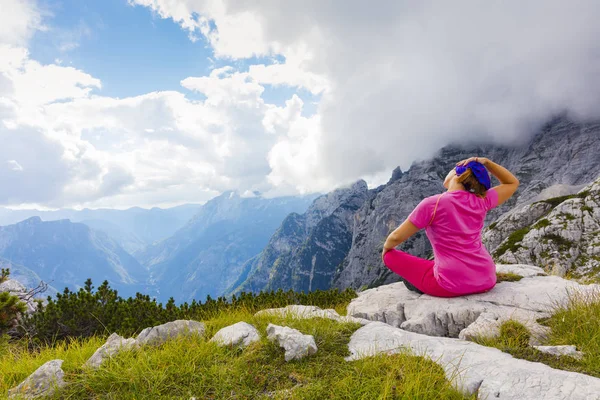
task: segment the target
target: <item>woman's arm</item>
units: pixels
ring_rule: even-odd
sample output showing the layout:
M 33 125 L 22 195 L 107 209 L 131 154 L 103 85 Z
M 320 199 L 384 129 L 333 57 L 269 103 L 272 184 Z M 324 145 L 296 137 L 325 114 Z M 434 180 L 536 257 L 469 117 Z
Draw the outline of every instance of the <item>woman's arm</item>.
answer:
M 459 165 L 464 165 L 472 161 L 476 161 L 484 165 L 492 175 L 493 175 L 499 180 L 501 184 L 493 188 L 498 194 L 498 205 L 502 204 L 512 196 L 517 189 L 520 183 L 518 179 L 508 170 L 500 165 L 486 158 L 480 157 L 471 157 L 456 164 Z
M 382 260 L 386 253 L 402 243 L 417 232 L 420 230 L 411 222 L 407 219 L 396 229 L 389 235 L 384 245 L 382 255 Z

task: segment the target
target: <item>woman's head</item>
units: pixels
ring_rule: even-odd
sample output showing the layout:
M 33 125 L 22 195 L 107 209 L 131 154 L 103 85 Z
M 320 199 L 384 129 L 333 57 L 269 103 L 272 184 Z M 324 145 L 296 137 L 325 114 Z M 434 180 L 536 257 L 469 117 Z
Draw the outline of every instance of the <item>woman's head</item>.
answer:
M 476 162 L 470 162 L 469 164 L 454 168 L 449 172 L 444 181 L 444 187 L 447 189 L 460 190 L 463 188 L 468 191 L 478 195 L 482 197 L 491 185 L 488 171 L 483 164 Z
M 487 190 L 485 186 L 479 182 L 473 173 L 471 169 L 467 169 L 462 174 L 456 177 L 456 181 L 464 186 L 465 190 L 471 192 L 480 196 L 484 196 Z

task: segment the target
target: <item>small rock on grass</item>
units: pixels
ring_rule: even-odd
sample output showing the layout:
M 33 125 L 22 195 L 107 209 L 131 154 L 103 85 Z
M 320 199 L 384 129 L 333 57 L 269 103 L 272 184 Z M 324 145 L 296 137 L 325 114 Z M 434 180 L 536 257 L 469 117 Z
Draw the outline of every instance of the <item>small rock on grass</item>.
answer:
M 314 354 L 317 352 L 317 347 L 313 336 L 303 334 L 299 331 L 288 327 L 284 327 L 272 324 L 269 324 L 267 328 L 268 339 L 272 341 L 277 341 L 279 345 L 285 349 L 285 361 L 289 361 L 295 359 L 300 359 L 306 356 Z

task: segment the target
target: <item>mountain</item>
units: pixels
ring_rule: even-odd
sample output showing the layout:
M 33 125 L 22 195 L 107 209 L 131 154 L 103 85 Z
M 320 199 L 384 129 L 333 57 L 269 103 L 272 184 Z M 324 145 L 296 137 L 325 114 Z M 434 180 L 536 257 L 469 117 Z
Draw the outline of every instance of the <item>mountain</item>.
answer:
M 331 287 L 346 288 L 372 287 L 399 280 L 398 276 L 392 273 L 382 264 L 380 256 L 383 244 L 388 234 L 403 222 L 416 205 L 424 198 L 444 191 L 443 179 L 459 160 L 475 155 L 487 157 L 503 165 L 516 174 L 522 183 L 519 190 L 509 201 L 488 213 L 488 224 L 510 210 L 554 193 L 573 193 L 594 180 L 600 173 L 600 123 L 577 124 L 564 118 L 557 118 L 544 126 L 527 143 L 511 146 L 465 144 L 445 146 L 432 159 L 414 162 L 408 171 L 394 170 L 388 184 L 367 191 L 355 199 L 347 213 L 332 223 L 329 212 L 310 214 L 310 224 L 306 220 L 307 216 L 291 215 L 284 221 L 260 256 L 251 260 L 245 265 L 239 280 L 232 285 L 230 292 L 250 291 L 255 292 L 266 289 L 291 288 L 298 290 L 311 290 Z M 430 244 L 423 232 L 418 232 L 399 248 L 421 257 L 431 257 Z M 339 260 L 335 272 L 330 277 L 332 264 Z M 341 205 L 333 201 L 332 209 Z M 325 196 L 314 201 L 325 201 Z
M 242 197 L 234 192 L 226 192 L 206 203 L 194 217 L 182 228 L 169 238 L 149 247 L 137 254 L 137 258 L 151 271 L 151 282 L 161 289 L 159 297 L 162 301 L 172 297 L 179 301 L 204 300 L 208 294 L 213 297 L 221 296 L 232 283 L 237 280 L 246 261 L 260 253 L 283 219 L 289 214 L 295 212 L 304 212 L 315 196 L 265 199 L 259 196 L 250 198 Z
M 134 295 L 136 291 L 148 292 L 149 288 L 145 284 L 148 274 L 147 270 L 105 233 L 92 230 L 86 225 L 65 220 L 44 222 L 38 217 L 33 217 L 17 224 L 0 227 L 0 256 L 14 264 L 26 265 L 28 269 L 37 275 L 27 278 L 35 280 L 42 279 L 60 291 L 67 287 L 74 290 L 82 286 L 87 278 L 91 278 L 95 286 L 99 286 L 104 280 L 108 280 L 111 286 L 116 289 L 124 296 Z M 15 278 L 20 273 L 17 268 Z
M 372 195 L 372 199 L 363 205 L 356 215 L 351 249 L 336 274 L 333 285 L 339 288 L 369 286 L 390 282 L 399 279 L 381 263 L 380 255 L 383 242 L 388 233 L 400 224 L 423 198 L 443 191 L 442 182 L 447 173 L 458 160 L 475 155 L 485 156 L 506 167 L 519 178 L 521 185 L 515 195 L 508 201 L 488 214 L 487 223 L 491 222 L 514 207 L 532 201 L 544 191 L 556 185 L 572 186 L 588 184 L 596 179 L 600 173 L 600 123 L 580 124 L 561 118 L 548 123 L 527 143 L 517 146 L 449 146 L 444 148 L 431 160 L 414 163 L 399 179 L 393 180 Z M 403 248 L 418 256 L 428 256 L 431 247 L 422 233 L 404 244 Z
M 43 221 L 52 221 L 68 219 L 74 222 L 84 223 L 92 228 L 106 233 L 118 242 L 120 246 L 132 254 L 155 242 L 167 238 L 172 235 L 197 213 L 202 206 L 194 204 L 190 204 L 166 209 L 157 208 L 147 209 L 136 207 L 124 210 L 108 209 L 87 209 L 79 210 L 65 209 L 53 211 L 27 210 L 15 210 L 0 208 L 0 225 L 13 224 L 38 215 Z
M 517 263 L 538 265 L 557 275 L 575 277 L 588 277 L 596 280 L 600 280 L 600 176 L 594 183 L 573 194 L 543 199 L 517 208 L 504 215 L 486 229 L 483 236 L 484 242 L 496 260 L 501 263 Z
M 353 216 L 364 202 L 368 193 L 367 182 L 359 181 L 350 187 L 339 189 L 316 199 L 304 214 L 290 214 L 283 222 L 262 252 L 244 265 L 240 278 L 227 290 L 228 294 L 244 291 L 249 292 L 282 289 L 308 292 L 313 290 L 329 288 L 336 268 L 343 260 L 350 248 L 352 237 Z

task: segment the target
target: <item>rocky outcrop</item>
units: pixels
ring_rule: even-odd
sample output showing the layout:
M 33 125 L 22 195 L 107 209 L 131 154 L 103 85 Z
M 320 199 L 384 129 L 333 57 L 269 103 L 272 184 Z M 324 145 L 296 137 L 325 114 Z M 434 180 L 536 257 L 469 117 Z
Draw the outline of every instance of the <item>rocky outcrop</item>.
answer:
M 205 330 L 205 326 L 203 323 L 191 320 L 177 320 L 157 326 L 146 328 L 137 336 L 136 341 L 138 345 L 158 345 L 162 344 L 168 340 L 178 337 L 196 335 L 200 336 L 204 335 Z
M 517 359 L 497 349 L 483 346 L 458 339 L 433 337 L 406 331 L 381 322 L 374 322 L 359 329 L 352 335 L 348 347 L 351 355 L 346 360 L 351 361 L 379 354 L 392 354 L 408 350 L 428 358 L 441 365 L 445 372 L 447 379 L 451 381 L 456 388 L 468 394 L 477 393 L 478 399 L 530 400 L 544 399 L 549 400 L 587 400 L 600 398 L 600 379 L 577 373 L 553 369 L 543 364 Z
M 398 277 L 383 266 L 380 256 L 383 244 L 388 234 L 400 224 L 423 198 L 443 191 L 442 180 L 458 160 L 474 155 L 486 156 L 511 170 L 522 181 L 519 190 L 508 202 L 488 214 L 488 223 L 517 206 L 528 204 L 549 188 L 562 185 L 566 188 L 590 183 L 600 175 L 600 124 L 576 124 L 564 119 L 559 119 L 547 125 L 529 142 L 516 147 L 478 146 L 463 148 L 449 146 L 441 150 L 433 159 L 414 163 L 408 171 L 397 175 L 387 184 L 370 192 L 370 196 L 356 214 L 354 220 L 351 249 L 339 267 L 334 278 L 333 286 L 340 288 L 374 287 L 383 284 L 398 281 Z M 399 248 L 421 257 L 429 257 L 431 250 L 429 243 L 423 234 L 416 234 Z M 525 218 L 530 218 L 528 214 L 524 213 Z
M 220 346 L 245 347 L 260 340 L 260 335 L 257 329 L 253 326 L 245 322 L 239 322 L 230 326 L 223 328 L 217 332 L 211 341 L 216 343 Z
M 360 181 L 350 187 L 336 190 L 324 196 L 318 197 L 303 215 L 292 214 L 286 218 L 260 255 L 249 261 L 244 267 L 243 277 L 230 288 L 229 293 L 248 292 L 258 292 L 262 290 L 275 290 L 279 289 L 301 291 L 310 291 L 330 288 L 335 270 L 350 249 L 355 212 L 361 207 L 368 195 L 368 188 L 366 182 Z
M 572 277 L 586 277 L 600 279 L 600 178 L 575 194 L 546 199 L 518 208 L 500 218 L 484 232 L 483 241 L 497 261 L 505 263 L 524 263 L 544 266 L 546 271 L 561 276 L 568 274 Z
M 42 397 L 52 396 L 58 388 L 65 386 L 64 373 L 61 367 L 64 360 L 53 360 L 47 362 L 40 367 L 20 384 L 16 387 L 9 390 L 9 398 L 24 398 L 28 399 Z
M 296 359 L 300 359 L 313 354 L 317 353 L 317 347 L 313 336 L 302 334 L 299 330 L 272 324 L 268 324 L 267 329 L 268 339 L 276 342 L 285 349 L 285 362 Z
M 544 274 L 542 269 L 531 266 L 506 266 L 498 265 L 498 272 L 521 272 L 527 276 L 516 282 L 500 282 L 490 292 L 449 299 L 422 295 L 409 291 L 401 282 L 367 290 L 362 293 L 348 305 L 348 315 L 375 321 L 380 321 L 413 332 L 432 336 L 468 339 L 478 336 L 493 337 L 499 335 L 499 328 L 503 321 L 515 320 L 525 325 L 532 334 L 531 344 L 540 344 L 548 329 L 536 323 L 538 319 L 550 316 L 551 311 L 558 305 L 565 304 L 572 293 L 589 294 L 600 292 L 600 285 L 583 285 L 554 276 L 539 276 Z
M 17 281 L 12 279 L 8 279 L 0 284 L 0 293 L 7 292 L 12 295 L 17 297 L 25 304 L 27 308 L 26 310 L 27 314 L 31 314 L 36 310 L 37 306 L 39 300 L 35 300 L 30 292 L 24 285 Z
M 99 368 L 104 361 L 115 355 L 120 351 L 132 349 L 138 346 L 137 341 L 133 338 L 126 339 L 113 332 L 109 337 L 104 345 L 97 349 L 95 353 L 88 359 L 84 365 L 84 367 L 95 368 L 93 369 Z

